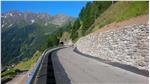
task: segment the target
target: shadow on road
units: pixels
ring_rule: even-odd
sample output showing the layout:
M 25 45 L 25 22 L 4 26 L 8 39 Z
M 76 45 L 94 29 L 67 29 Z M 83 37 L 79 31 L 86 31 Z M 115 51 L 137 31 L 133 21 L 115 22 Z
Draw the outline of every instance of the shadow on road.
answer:
M 55 79 L 57 84 L 71 84 L 71 80 L 69 79 L 67 74 L 64 69 L 61 63 L 60 62 L 59 57 L 58 59 L 57 52 L 58 50 L 52 53 L 53 69 L 54 68 Z
M 149 71 L 143 70 L 141 70 L 135 67 L 129 65 L 121 64 L 117 62 L 112 62 L 108 60 L 106 60 L 96 57 L 85 54 L 82 53 L 76 48 L 75 47 L 73 51 L 77 53 L 82 55 L 83 56 L 94 59 L 101 62 L 112 65 L 113 66 L 127 70 L 132 72 L 138 74 L 148 77 L 149 77 Z

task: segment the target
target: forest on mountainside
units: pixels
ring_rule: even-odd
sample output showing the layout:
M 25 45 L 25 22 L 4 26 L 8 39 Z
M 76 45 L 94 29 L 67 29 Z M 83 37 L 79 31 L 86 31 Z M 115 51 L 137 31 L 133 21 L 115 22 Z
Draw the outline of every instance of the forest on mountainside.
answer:
M 146 1 L 119 1 L 121 2 L 114 1 L 116 2 L 108 1 L 95 1 L 91 2 L 88 2 L 85 7 L 83 7 L 80 13 L 78 18 L 76 19 L 74 23 L 71 27 L 71 30 L 69 32 L 70 34 L 70 38 L 75 42 L 81 37 L 93 32 L 105 26 L 105 25 L 109 24 L 113 22 L 119 22 L 130 18 L 135 17 L 149 13 L 148 12 L 148 2 Z

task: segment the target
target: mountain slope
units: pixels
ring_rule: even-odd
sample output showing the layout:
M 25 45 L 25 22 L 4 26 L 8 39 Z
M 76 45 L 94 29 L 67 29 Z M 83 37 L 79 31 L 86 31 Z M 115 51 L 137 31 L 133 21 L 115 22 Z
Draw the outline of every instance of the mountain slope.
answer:
M 149 33 L 148 22 L 148 5 L 149 7 L 148 2 L 144 1 L 134 1 L 124 2 L 120 1 L 122 2 L 117 2 L 109 7 L 109 8 L 102 13 L 88 29 L 86 32 L 87 35 L 83 37 L 79 38 L 75 45 L 78 50 L 82 53 L 90 55 L 94 57 L 99 58 L 105 60 L 109 62 L 118 63 L 124 64 L 124 65 L 148 71 L 148 66 L 149 62 L 148 60 L 149 54 L 148 56 L 149 48 L 148 50 L 149 42 L 148 37 Z M 80 29 L 76 31 L 80 32 Z
M 60 14 L 58 18 L 58 15 L 54 16 L 51 16 L 47 14 L 38 13 L 40 14 L 38 14 L 30 12 L 24 12 L 12 11 L 8 11 L 10 12 L 2 13 L 1 19 L 2 19 L 2 58 L 2 66 L 9 65 L 7 64 L 17 63 L 23 59 L 27 59 L 32 57 L 33 53 L 37 51 L 38 50 L 42 50 L 46 48 L 47 47 L 51 47 L 53 46 L 48 46 L 47 43 L 48 38 L 52 36 L 52 34 L 62 33 L 66 28 L 66 26 L 74 20 L 74 18 L 64 15 Z M 56 23 L 54 25 L 54 22 L 58 22 Z M 62 20 L 59 19 L 62 18 Z
M 94 1 L 94 2 L 87 3 L 87 5 L 82 9 L 80 13 L 80 17 L 76 20 L 70 32 L 71 34 L 70 38 L 75 41 L 76 41 L 81 37 L 93 32 L 111 23 L 116 22 L 116 23 L 121 21 L 129 19 L 133 17 L 136 17 L 142 15 L 147 15 L 148 13 L 149 3 L 146 1 L 119 1 L 112 3 L 113 2 L 102 1 L 98 2 Z
M 118 22 L 124 20 L 129 19 L 133 17 L 136 17 L 142 15 L 148 14 L 148 10 L 149 6 L 148 7 L 148 2 L 144 1 L 128 1 L 130 2 L 125 1 L 123 2 L 118 2 L 113 5 L 111 5 L 103 14 L 102 13 L 100 17 L 96 19 L 95 23 L 88 29 L 87 33 L 95 31 L 100 28 L 104 26 L 113 22 Z

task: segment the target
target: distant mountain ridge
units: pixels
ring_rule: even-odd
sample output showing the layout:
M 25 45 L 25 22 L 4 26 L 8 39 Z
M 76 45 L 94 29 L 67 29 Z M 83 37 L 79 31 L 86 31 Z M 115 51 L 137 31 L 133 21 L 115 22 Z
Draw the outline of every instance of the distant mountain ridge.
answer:
M 57 35 L 56 35 L 58 40 L 61 33 L 65 30 L 66 30 L 67 25 L 68 25 L 74 21 L 76 19 L 69 16 L 62 14 L 57 14 L 56 16 L 52 16 L 48 14 L 44 13 L 37 13 L 27 12 L 11 11 L 7 11 L 9 12 L 2 13 L 1 16 L 1 24 L 2 32 L 1 30 L 2 40 L 2 66 L 8 65 L 13 63 L 17 63 L 22 60 L 25 59 L 31 58 L 33 54 L 33 53 L 42 48 L 45 47 L 47 39 L 54 34 L 59 33 L 59 36 Z
M 2 21 L 2 28 L 5 28 L 10 27 L 14 25 L 19 24 L 23 22 L 27 25 L 35 23 L 41 24 L 45 26 L 47 26 L 51 24 L 61 27 L 59 26 L 62 26 L 71 21 L 75 19 L 75 18 L 62 14 L 58 14 L 54 16 L 52 16 L 46 13 L 37 13 L 27 12 L 11 11 L 7 11 L 9 12 L 2 13 L 1 17 Z

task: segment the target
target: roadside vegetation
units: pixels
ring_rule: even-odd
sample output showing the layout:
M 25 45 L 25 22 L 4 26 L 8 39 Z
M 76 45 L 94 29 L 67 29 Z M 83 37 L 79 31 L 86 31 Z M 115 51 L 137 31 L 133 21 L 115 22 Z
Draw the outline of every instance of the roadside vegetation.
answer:
M 85 7 L 83 7 L 79 15 L 79 19 L 78 17 L 77 20 L 76 20 L 71 28 L 71 32 L 70 30 L 71 35 L 70 38 L 74 41 L 75 41 L 80 37 L 86 35 L 86 32 L 88 29 L 94 22 L 107 8 L 111 6 L 112 2 L 110 1 L 95 1 L 93 2 L 88 2 Z
M 36 51 L 31 59 L 26 59 L 22 61 L 19 61 L 21 62 L 16 65 L 17 66 L 11 67 L 13 66 L 8 67 L 5 71 L 1 73 L 2 81 L 4 83 L 10 80 L 16 75 L 20 72 L 27 70 L 32 69 L 33 66 L 41 55 L 41 52 L 37 51 Z
M 78 17 L 71 28 L 70 33 L 71 34 L 70 38 L 75 42 L 81 37 L 93 32 L 109 24 L 114 22 L 118 22 L 135 17 L 142 15 L 148 14 L 149 9 L 149 5 L 148 1 L 127 1 L 113 2 L 113 3 L 110 1 L 102 1 L 98 2 L 94 1 L 95 2 L 88 2 L 85 7 L 81 10 L 79 18 Z
M 8 68 L 7 69 L 7 70 L 1 73 L 1 83 L 4 83 L 12 79 L 16 74 L 20 72 L 20 70 L 15 68 L 10 67 Z
M 97 19 L 96 20 L 94 24 L 87 30 L 87 33 L 93 32 L 100 28 L 102 28 L 104 26 L 113 22 L 119 22 L 124 20 L 129 19 L 133 17 L 136 17 L 142 15 L 148 14 L 148 10 L 149 6 L 148 7 L 148 2 L 144 1 L 133 1 L 135 2 L 129 1 L 131 2 L 118 2 L 113 5 L 110 6 L 112 7 L 110 7 Z
M 36 62 L 41 55 L 41 52 L 40 51 L 36 51 L 31 59 L 27 59 L 22 61 L 15 66 L 15 68 L 19 69 L 20 70 L 28 70 L 32 68 L 32 67 Z

